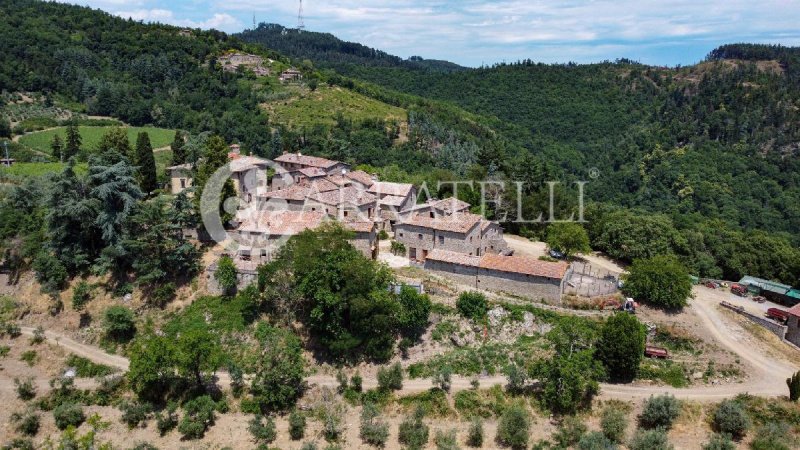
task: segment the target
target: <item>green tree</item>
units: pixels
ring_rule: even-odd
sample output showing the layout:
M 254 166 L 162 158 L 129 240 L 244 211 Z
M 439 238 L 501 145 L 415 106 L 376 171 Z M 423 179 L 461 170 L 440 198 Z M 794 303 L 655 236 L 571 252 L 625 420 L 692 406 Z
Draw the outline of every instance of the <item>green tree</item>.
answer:
M 198 168 L 195 176 L 193 180 L 193 186 L 195 190 L 195 201 L 199 205 L 205 189 L 208 182 L 216 171 L 230 162 L 228 156 L 229 149 L 222 137 L 218 136 L 212 136 L 206 142 L 205 147 L 204 158 Z M 224 224 L 230 221 L 233 217 L 232 213 L 225 210 L 223 206 L 225 200 L 236 196 L 232 181 L 228 179 L 224 183 L 220 192 L 220 201 L 218 213 L 220 214 L 221 222 Z M 202 212 L 205 213 L 213 213 L 213 211 Z
M 581 437 L 576 446 L 575 445 L 576 450 L 615 450 L 619 448 L 616 444 L 600 432 L 593 431 L 587 433 Z
M 175 349 L 175 361 L 180 375 L 193 380 L 198 388 L 202 388 L 205 384 L 205 380 L 211 376 L 219 368 L 223 357 L 218 335 L 210 331 L 207 324 L 203 322 L 194 324 L 182 330 L 174 341 Z
M 135 162 L 138 167 L 138 172 L 139 184 L 143 192 L 147 194 L 151 193 L 158 188 L 156 165 L 152 147 L 150 140 L 149 134 L 145 132 L 140 132 L 137 137 L 136 144 L 136 157 Z
M 0 116 L 0 137 L 6 138 L 10 138 L 12 134 L 12 130 L 9 122 L 7 118 L 3 116 Z
M 423 422 L 425 412 L 422 407 L 418 407 L 411 416 L 405 418 L 399 426 L 398 433 L 398 441 L 410 450 L 420 450 L 426 446 L 429 438 L 429 426 Z
M 514 405 L 507 408 L 503 413 L 499 420 L 497 430 L 497 442 L 516 450 L 528 447 L 530 426 L 530 417 L 526 409 L 520 406 Z
M 258 327 L 257 334 L 262 350 L 251 385 L 251 392 L 254 398 L 259 404 L 263 412 L 285 410 L 292 407 L 303 391 L 305 371 L 305 362 L 300 341 L 293 333 L 261 323 Z
M 233 293 L 237 286 L 237 269 L 231 257 L 227 256 L 222 256 L 218 262 L 216 271 L 214 273 L 214 277 L 225 295 L 229 295 Z
M 546 242 L 550 248 L 562 252 L 565 256 L 570 257 L 577 253 L 587 253 L 591 251 L 590 243 L 588 234 L 582 225 L 570 222 L 568 223 L 554 223 L 548 226 Z
M 628 446 L 630 450 L 673 450 L 674 448 L 669 442 L 666 431 L 662 429 L 655 429 L 651 430 L 638 430 L 631 441 Z
M 114 152 L 130 161 L 136 161 L 137 159 L 131 147 L 130 141 L 128 137 L 127 132 L 123 127 L 113 127 L 102 136 L 98 144 L 97 149 L 98 153 L 103 154 L 103 153 Z
M 692 286 L 688 271 L 676 258 L 668 256 L 657 256 L 647 259 L 635 260 L 630 268 L 630 272 L 625 282 L 624 291 L 627 295 L 640 300 L 649 302 L 657 306 L 669 309 L 679 309 L 686 305 L 691 292 Z
M 635 377 L 645 350 L 646 332 L 644 327 L 635 316 L 627 313 L 617 313 L 610 317 L 602 327 L 596 346 L 596 357 L 603 363 L 610 378 L 614 380 L 629 381 Z
M 483 447 L 484 437 L 483 423 L 480 417 L 475 417 L 472 421 L 468 430 L 467 445 L 471 447 L 478 448 Z
M 54 134 L 53 138 L 50 143 L 51 153 L 54 157 L 58 158 L 63 161 L 64 159 L 64 144 L 59 134 Z
M 387 367 L 380 367 L 377 373 L 378 389 L 386 392 L 395 391 L 402 389 L 403 373 L 402 367 L 399 362 Z
M 176 130 L 174 138 L 170 146 L 173 153 L 172 158 L 172 165 L 178 165 L 186 163 L 185 141 L 185 137 L 184 133 L 179 130 Z
M 104 326 L 106 335 L 112 339 L 120 341 L 125 341 L 129 340 L 135 335 L 136 329 L 133 312 L 129 309 L 123 306 L 111 306 L 104 311 Z
M 100 156 L 93 156 L 90 160 L 89 168 L 90 196 L 97 208 L 98 213 L 94 223 L 100 230 L 102 238 L 107 246 L 115 247 L 123 237 L 123 228 L 129 216 L 134 212 L 137 201 L 144 196 L 136 181 L 134 169 L 130 166 L 125 158 L 118 153 L 110 151 Z
M 176 364 L 175 346 L 171 337 L 157 335 L 150 330 L 146 330 L 144 333 L 140 333 L 132 343 L 128 351 L 128 355 L 130 362 L 127 378 L 132 390 L 139 398 L 152 401 L 160 401 L 170 389 L 177 376 L 175 368 Z
M 461 315 L 474 321 L 479 322 L 485 319 L 488 309 L 488 303 L 485 296 L 481 293 L 476 291 L 471 291 L 469 292 L 462 292 L 457 299 L 456 306 Z
M 712 434 L 710 441 L 702 445 L 702 450 L 736 450 L 737 446 L 728 435 Z
M 380 411 L 373 403 L 365 403 L 362 409 L 360 424 L 360 437 L 364 443 L 378 447 L 383 447 L 388 439 L 389 431 L 389 425 L 379 419 Z
M 800 371 L 795 373 L 789 378 L 787 378 L 786 382 L 789 389 L 789 399 L 795 403 L 800 397 Z
M 299 440 L 303 438 L 305 434 L 306 424 L 306 417 L 300 410 L 294 409 L 289 416 L 288 420 L 289 424 L 289 435 L 292 440 Z
M 601 419 L 600 423 L 603 434 L 610 440 L 616 443 L 620 443 L 624 442 L 628 421 L 627 415 L 622 410 L 610 405 L 604 408 L 601 414 Z
M 74 123 L 70 123 L 67 127 L 66 132 L 66 142 L 63 153 L 63 158 L 66 162 L 71 158 L 77 156 L 81 150 L 82 140 L 78 127 Z
M 56 426 L 61 430 L 63 430 L 70 426 L 74 427 L 78 427 L 85 421 L 86 417 L 80 404 L 71 402 L 65 402 L 56 406 L 53 410 L 53 414 Z
M 403 286 L 397 298 L 400 304 L 401 310 L 399 322 L 399 328 L 404 334 L 412 336 L 417 336 L 427 328 L 429 319 L 430 311 L 432 307 L 432 303 L 428 295 L 418 293 L 416 289 L 408 286 Z
M 250 432 L 257 444 L 267 446 L 273 442 L 274 442 L 277 437 L 277 431 L 274 419 L 270 416 L 256 415 L 249 421 L 248 430 Z

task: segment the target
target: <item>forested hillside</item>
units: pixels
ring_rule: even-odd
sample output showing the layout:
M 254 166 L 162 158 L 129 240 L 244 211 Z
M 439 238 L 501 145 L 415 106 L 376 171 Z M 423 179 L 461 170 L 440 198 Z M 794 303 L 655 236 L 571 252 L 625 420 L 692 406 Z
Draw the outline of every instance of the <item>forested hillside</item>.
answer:
M 0 86 L 8 93 L 33 92 L 48 104 L 86 114 L 111 116 L 132 125 L 186 130 L 193 135 L 188 144 L 195 149 L 211 133 L 241 144 L 246 151 L 269 157 L 289 149 L 371 166 L 386 179 L 418 183 L 464 178 L 527 182 L 519 200 L 515 192 L 504 192 L 487 214 L 499 220 L 508 211 L 507 230 L 543 238 L 546 225 L 515 223 L 518 199 L 525 219 L 538 216 L 550 203 L 544 181 L 590 180 L 585 192 L 595 202 L 590 210 L 592 246 L 624 260 L 666 252 L 676 254 L 696 274 L 736 278 L 747 273 L 794 283 L 800 278 L 800 160 L 798 49 L 751 45 L 732 45 L 719 48 L 702 64 L 680 68 L 649 67 L 626 60 L 587 65 L 547 65 L 524 61 L 473 70 L 417 58 L 405 60 L 324 34 L 286 30 L 269 24 L 234 37 L 221 33 L 134 22 L 87 8 L 28 0 L 13 0 L 0 4 L 0 37 L 6 46 L 0 60 Z M 274 73 L 265 77 L 246 71 L 225 71 L 216 63 L 218 56 L 230 51 L 249 51 L 275 62 Z M 277 73 L 293 64 L 304 73 L 304 82 L 292 86 L 277 82 Z M 564 217 L 575 207 L 574 191 L 555 200 Z M 479 191 L 462 189 L 459 195 L 474 204 L 480 204 Z M 446 188 L 433 195 L 448 195 Z

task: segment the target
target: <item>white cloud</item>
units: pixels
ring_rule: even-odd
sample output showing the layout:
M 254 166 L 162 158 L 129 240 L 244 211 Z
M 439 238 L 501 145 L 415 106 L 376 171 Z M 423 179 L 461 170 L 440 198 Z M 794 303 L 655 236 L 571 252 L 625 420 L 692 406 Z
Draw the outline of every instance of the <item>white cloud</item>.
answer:
M 224 13 L 215 13 L 208 19 L 199 21 L 183 18 L 177 18 L 173 11 L 162 9 L 139 9 L 130 11 L 117 11 L 112 13 L 121 17 L 148 22 L 155 22 L 195 28 L 208 29 L 217 29 L 227 31 L 237 31 L 241 30 L 243 26 L 241 22 L 230 14 Z

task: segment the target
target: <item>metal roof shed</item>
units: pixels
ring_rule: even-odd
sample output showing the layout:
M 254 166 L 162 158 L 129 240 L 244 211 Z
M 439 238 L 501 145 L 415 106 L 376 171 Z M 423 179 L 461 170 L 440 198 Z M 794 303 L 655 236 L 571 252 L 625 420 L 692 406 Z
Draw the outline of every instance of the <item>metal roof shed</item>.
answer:
M 785 295 L 788 291 L 792 289 L 791 286 L 771 281 L 753 277 L 745 276 L 738 283 L 749 286 L 755 286 L 759 287 L 763 291 L 768 291 L 773 293 Z

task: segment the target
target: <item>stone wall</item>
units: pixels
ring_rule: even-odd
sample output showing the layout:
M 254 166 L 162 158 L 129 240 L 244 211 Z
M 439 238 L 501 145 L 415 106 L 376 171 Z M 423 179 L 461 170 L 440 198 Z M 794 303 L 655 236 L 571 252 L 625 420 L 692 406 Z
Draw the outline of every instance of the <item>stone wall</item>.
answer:
M 245 288 L 251 284 L 257 282 L 258 276 L 258 272 L 256 271 L 238 269 L 237 274 L 237 291 Z M 207 278 L 207 290 L 210 295 L 223 295 L 223 290 L 219 285 L 214 275 L 216 271 L 216 262 L 206 270 L 205 274 Z
M 401 223 L 398 223 L 395 227 L 395 240 L 402 243 L 406 246 L 408 256 L 412 248 L 416 249 L 416 258 L 422 261 L 422 250 L 430 251 L 434 249 L 438 249 L 471 255 L 479 256 L 482 245 L 479 226 L 474 226 L 467 234 L 438 230 Z
M 505 272 L 483 268 L 478 268 L 478 286 L 482 289 L 499 292 L 505 292 L 513 295 L 530 298 L 533 300 L 541 300 L 548 303 L 560 303 L 562 290 L 562 280 L 535 276 L 524 274 Z
M 532 276 L 523 274 L 504 272 L 488 269 L 439 261 L 425 260 L 424 269 L 453 280 L 463 285 L 496 292 L 502 292 L 543 302 L 560 304 L 563 287 L 563 280 Z
M 788 328 L 786 332 L 785 338 L 790 342 L 800 347 L 800 319 L 794 316 L 790 316 L 788 322 Z
M 780 338 L 789 340 L 787 330 L 787 326 L 778 323 L 770 319 L 752 314 L 746 311 L 741 307 L 736 306 L 724 301 L 719 304 L 720 305 L 743 316 L 749 320 L 765 328 Z

